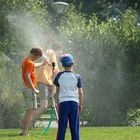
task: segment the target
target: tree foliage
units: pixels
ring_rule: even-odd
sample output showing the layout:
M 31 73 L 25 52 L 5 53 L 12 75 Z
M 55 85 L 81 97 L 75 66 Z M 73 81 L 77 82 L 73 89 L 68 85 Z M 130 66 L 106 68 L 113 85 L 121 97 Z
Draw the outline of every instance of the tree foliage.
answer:
M 64 21 L 63 25 L 65 25 L 61 27 L 61 30 L 67 40 L 68 51 L 70 51 L 74 54 L 76 61 L 77 65 L 76 70 L 82 75 L 84 80 L 85 97 L 85 110 L 89 112 L 86 118 L 90 125 L 124 125 L 126 122 L 127 114 L 127 110 L 132 107 L 139 107 L 139 103 L 137 101 L 139 100 L 140 96 L 138 96 L 139 86 L 139 76 L 137 75 L 139 70 L 139 41 L 140 41 L 139 34 L 140 29 L 137 25 L 137 16 L 133 10 L 127 10 L 119 19 L 115 18 L 110 18 L 106 21 L 98 22 L 96 15 L 93 15 L 91 19 L 87 20 L 77 13 L 72 11 L 71 10 L 68 16 L 68 19 Z
M 75 70 L 82 75 L 84 88 L 84 109 L 80 119 L 88 121 L 88 126 L 119 125 L 126 125 L 130 119 L 132 113 L 135 115 L 131 110 L 139 110 L 140 104 L 139 102 L 140 98 L 139 94 L 140 86 L 140 34 L 139 17 L 137 13 L 139 5 L 138 0 L 133 1 L 133 3 L 126 1 L 122 3 L 119 1 L 93 0 L 95 1 L 81 0 L 83 1 L 75 0 L 69 0 L 68 2 L 73 3 L 65 16 L 61 18 L 61 22 L 59 26 L 59 35 L 61 36 L 60 41 L 64 41 L 65 51 L 74 55 L 75 63 Z M 19 127 L 23 112 L 23 100 L 20 89 L 22 84 L 21 79 L 21 73 L 20 68 L 21 60 L 28 52 L 31 46 L 36 40 L 42 43 L 47 43 L 45 35 L 43 34 L 49 26 L 48 24 L 58 20 L 53 20 L 48 13 L 48 7 L 53 0 L 46 1 L 42 0 L 0 0 L 1 9 L 0 10 L 0 80 L 1 78 L 0 87 L 0 107 L 1 111 L 0 114 L 0 128 Z M 10 115 L 12 119 L 8 119 Z
M 22 86 L 21 77 L 21 60 L 26 53 L 27 56 L 27 52 L 32 46 L 31 47 L 32 42 L 29 42 L 29 37 L 31 37 L 32 39 L 31 33 L 37 34 L 35 31 L 37 31 L 38 27 L 43 27 L 47 26 L 47 23 L 45 17 L 47 14 L 43 8 L 43 2 L 39 0 L 0 0 L 0 6 L 1 4 L 0 13 L 0 79 L 1 77 L 0 88 L 0 128 L 6 128 L 19 127 L 21 122 L 23 111 L 24 105 L 23 98 L 21 92 L 21 84 Z M 33 28 L 34 30 L 33 32 L 32 30 Z
M 71 3 L 75 5 L 76 9 L 77 10 L 81 13 L 85 15 L 85 17 L 89 17 L 88 18 L 94 13 L 98 15 L 99 20 L 104 20 L 109 17 L 115 16 L 119 16 L 119 12 L 121 11 L 121 12 L 131 7 L 132 8 L 138 11 L 139 11 L 140 7 L 140 5 L 139 0 L 127 1 L 129 0 L 65 0 L 66 2 Z
M 43 5 L 43 3 L 39 0 L 4 0 L 0 0 L 1 9 L 0 10 L 0 28 L 1 26 L 0 34 L 1 38 L 0 39 L 0 47 L 1 51 L 2 51 L 7 54 L 8 52 L 10 56 L 10 53 L 17 51 L 15 50 L 19 48 L 20 44 L 21 46 L 19 39 L 20 41 L 19 37 L 23 35 L 22 34 L 21 31 L 17 30 L 14 26 L 12 27 L 10 26 L 11 22 L 17 22 L 13 20 L 19 17 L 19 20 L 23 18 L 25 18 L 25 21 L 29 19 L 30 17 L 31 16 L 41 24 L 46 20 L 44 18 L 45 16 L 46 15 L 42 7 Z M 22 22 L 24 21 L 23 19 Z

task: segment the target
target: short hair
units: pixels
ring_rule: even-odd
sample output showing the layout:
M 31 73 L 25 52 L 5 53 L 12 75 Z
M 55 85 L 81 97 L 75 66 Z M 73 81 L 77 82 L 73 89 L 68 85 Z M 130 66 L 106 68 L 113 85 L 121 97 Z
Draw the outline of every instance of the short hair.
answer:
M 34 49 L 33 47 L 30 51 L 30 55 L 31 54 L 35 56 L 40 56 L 41 57 L 43 53 L 41 48 L 34 47 Z

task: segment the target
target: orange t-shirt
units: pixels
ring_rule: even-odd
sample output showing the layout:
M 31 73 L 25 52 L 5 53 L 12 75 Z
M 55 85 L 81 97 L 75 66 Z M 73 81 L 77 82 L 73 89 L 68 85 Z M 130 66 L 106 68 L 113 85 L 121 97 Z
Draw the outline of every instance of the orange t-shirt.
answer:
M 30 74 L 30 77 L 32 82 L 35 87 L 36 87 L 37 83 L 37 81 L 35 71 L 35 67 L 33 61 L 32 61 L 27 57 L 25 58 L 24 59 L 22 63 L 22 77 L 23 83 L 26 87 L 30 87 L 28 82 L 25 77 L 25 74 L 28 73 Z

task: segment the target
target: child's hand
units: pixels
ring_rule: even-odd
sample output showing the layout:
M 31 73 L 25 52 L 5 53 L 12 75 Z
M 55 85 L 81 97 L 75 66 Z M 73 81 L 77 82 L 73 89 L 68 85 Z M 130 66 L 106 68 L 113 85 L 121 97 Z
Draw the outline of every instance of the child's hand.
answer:
M 37 94 L 39 93 L 39 90 L 38 89 L 34 89 L 34 93 Z
M 42 66 L 50 63 L 49 62 L 48 60 L 44 60 L 42 63 Z

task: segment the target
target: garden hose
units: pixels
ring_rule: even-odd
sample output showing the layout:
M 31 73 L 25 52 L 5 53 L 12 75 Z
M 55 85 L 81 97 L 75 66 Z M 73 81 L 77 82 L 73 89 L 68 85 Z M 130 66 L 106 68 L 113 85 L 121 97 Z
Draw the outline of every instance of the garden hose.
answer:
M 52 107 L 51 116 L 49 120 L 49 122 L 46 128 L 41 132 L 40 136 L 42 136 L 47 133 L 47 132 L 50 127 L 52 121 L 55 114 L 54 111 L 54 107 Z

